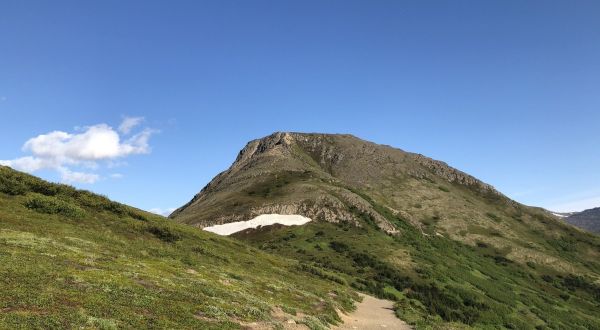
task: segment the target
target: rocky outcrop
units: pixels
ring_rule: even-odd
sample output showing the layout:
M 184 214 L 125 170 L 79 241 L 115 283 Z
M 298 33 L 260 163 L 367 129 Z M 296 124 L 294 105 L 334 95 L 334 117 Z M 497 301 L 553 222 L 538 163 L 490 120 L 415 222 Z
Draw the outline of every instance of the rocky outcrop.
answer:
M 364 217 L 368 217 L 383 231 L 389 234 L 397 234 L 398 230 L 386 219 L 374 210 L 370 204 L 359 196 L 349 191 L 339 188 L 332 188 L 331 191 L 335 195 L 320 195 L 315 199 L 309 199 L 291 203 L 266 203 L 259 206 L 252 207 L 244 212 L 223 212 L 226 214 L 210 219 L 210 225 L 216 225 L 239 221 L 245 221 L 264 214 L 301 215 L 309 218 L 315 221 L 322 221 L 336 223 L 347 222 L 359 227 L 363 226 Z M 203 227 L 207 225 L 206 223 L 198 223 L 197 226 Z
M 435 160 L 425 156 L 417 154 L 415 158 L 419 163 L 431 171 L 437 176 L 442 178 L 451 183 L 455 183 L 467 186 L 475 187 L 477 189 L 483 192 L 489 192 L 500 195 L 500 194 L 494 187 L 479 180 L 474 177 L 454 168 L 451 167 L 444 162 Z
M 476 192 L 488 196 L 503 196 L 491 186 L 442 162 L 417 154 L 409 153 L 398 149 L 361 140 L 351 135 L 335 134 L 313 134 L 277 132 L 263 138 L 250 141 L 239 153 L 230 168 L 218 175 L 209 183 L 189 202 L 171 214 L 171 218 L 194 225 L 202 226 L 247 220 L 262 214 L 300 214 L 316 221 L 339 222 L 349 222 L 359 226 L 365 225 L 365 221 L 371 221 L 388 234 L 398 234 L 397 227 L 374 209 L 371 200 L 366 200 L 354 191 L 376 192 L 377 197 L 385 199 L 387 194 L 406 197 L 410 186 L 398 186 L 410 178 L 432 183 L 444 181 L 468 187 Z M 384 203 L 380 204 L 398 209 L 393 214 L 420 228 L 421 217 L 413 217 L 404 205 Z M 433 185 L 434 191 L 426 193 L 427 198 L 435 198 L 438 187 Z

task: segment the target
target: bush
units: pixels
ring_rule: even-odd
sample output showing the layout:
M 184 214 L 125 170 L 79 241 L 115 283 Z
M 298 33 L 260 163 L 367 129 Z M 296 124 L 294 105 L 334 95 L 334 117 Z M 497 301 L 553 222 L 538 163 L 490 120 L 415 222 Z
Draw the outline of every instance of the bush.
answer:
M 560 252 L 573 252 L 577 251 L 577 240 L 573 238 L 569 237 L 562 236 L 561 238 L 548 240 L 548 243 L 555 249 Z
M 417 285 L 413 287 L 413 291 L 409 292 L 408 297 L 420 300 L 430 313 L 438 315 L 447 321 L 458 321 L 470 325 L 474 324 L 479 318 L 481 312 L 490 309 L 487 305 L 480 301 L 479 297 L 465 290 L 454 287 L 440 287 L 434 283 L 430 283 L 425 285 Z
M 53 214 L 58 214 L 70 217 L 83 217 L 85 214 L 84 210 L 77 206 L 54 197 L 45 196 L 40 194 L 36 194 L 27 200 L 24 204 L 26 207 L 30 209 L 40 213 Z
M 127 213 L 131 218 L 142 221 L 148 221 L 148 220 L 143 214 L 130 210 L 128 210 Z
M 308 273 L 314 275 L 315 275 L 323 279 L 329 280 L 343 285 L 347 285 L 347 284 L 346 280 L 336 275 L 329 273 L 328 273 L 321 269 L 317 267 L 305 263 L 301 263 L 296 266 L 297 270 Z
M 28 192 L 32 192 L 47 196 L 58 196 L 56 195 L 72 196 L 76 191 L 76 189 L 67 185 L 61 185 L 47 182 L 33 176 L 13 170 L 7 167 L 0 166 L 0 192 L 12 195 L 24 195 Z
M 159 239 L 166 242 L 171 243 L 173 243 L 180 239 L 180 236 L 167 227 L 152 226 L 148 228 L 148 232 L 149 232 Z
M 81 190 L 74 193 L 76 199 L 81 205 L 101 211 L 107 211 L 121 216 L 126 214 L 126 208 L 122 204 L 112 201 L 106 197 L 97 195 L 85 190 Z
M 60 190 L 60 186 L 39 180 L 33 180 L 27 185 L 29 185 L 29 189 L 33 192 L 34 192 L 47 196 L 55 196 L 59 194 L 61 189 Z
M 591 295 L 596 302 L 600 302 L 600 285 L 596 284 L 590 279 L 588 279 L 580 275 L 568 274 L 562 281 L 562 285 L 568 290 L 573 292 L 579 289 Z
M 339 253 L 341 253 L 346 252 L 350 250 L 347 244 L 346 244 L 342 242 L 333 241 L 329 243 L 329 247 L 335 251 Z
M 43 213 L 57 214 L 59 213 L 72 216 L 80 216 L 84 211 L 79 207 L 88 208 L 100 211 L 107 211 L 120 216 L 129 216 L 135 219 L 142 220 L 147 220 L 145 216 L 128 208 L 122 204 L 112 201 L 106 197 L 97 195 L 91 192 L 83 190 L 78 190 L 71 186 L 62 184 L 58 184 L 47 182 L 33 176 L 13 170 L 7 167 L 0 166 L 0 192 L 11 195 L 25 195 L 33 192 L 35 196 L 27 202 L 25 206 Z M 67 200 L 71 201 L 74 203 L 67 202 Z
M 24 195 L 27 191 L 27 187 L 23 181 L 21 180 L 12 172 L 3 167 L 0 167 L 0 192 L 11 195 Z

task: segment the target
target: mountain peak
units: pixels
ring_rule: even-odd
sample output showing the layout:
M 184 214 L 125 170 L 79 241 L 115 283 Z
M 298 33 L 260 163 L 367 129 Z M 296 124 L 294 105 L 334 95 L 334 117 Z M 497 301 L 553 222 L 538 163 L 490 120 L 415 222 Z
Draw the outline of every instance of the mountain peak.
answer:
M 399 231 L 369 205 L 369 200 L 354 191 L 373 191 L 380 198 L 385 198 L 391 201 L 389 208 L 400 214 L 416 226 L 421 226 L 419 213 L 404 205 L 407 199 L 412 201 L 417 194 L 406 194 L 416 187 L 424 193 L 432 191 L 437 193 L 454 185 L 481 195 L 506 202 L 511 201 L 499 193 L 491 186 L 442 162 L 417 154 L 411 153 L 385 145 L 381 145 L 366 141 L 349 134 L 335 134 L 284 132 L 276 132 L 262 138 L 250 141 L 239 153 L 231 167 L 218 175 L 189 202 L 174 212 L 170 217 L 199 226 L 213 225 L 248 219 L 267 213 L 297 214 L 328 222 L 348 222 L 361 227 L 361 214 L 366 214 L 384 231 L 393 234 Z
M 359 141 L 365 142 L 364 141 L 350 134 L 335 134 L 313 133 L 289 132 L 276 132 L 264 137 L 250 141 L 240 152 L 235 162 L 246 160 L 256 154 L 259 154 L 273 150 L 277 150 L 281 152 L 287 148 L 289 148 L 296 143 L 310 143 L 314 145 L 329 141 L 330 142 L 334 139 L 343 139 Z

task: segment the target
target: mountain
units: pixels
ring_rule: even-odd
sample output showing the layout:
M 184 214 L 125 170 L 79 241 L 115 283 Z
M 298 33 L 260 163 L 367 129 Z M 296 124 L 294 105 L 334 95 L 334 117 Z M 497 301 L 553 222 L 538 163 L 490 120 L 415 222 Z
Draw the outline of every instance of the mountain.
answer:
M 585 210 L 581 212 L 575 212 L 567 215 L 564 219 L 567 222 L 577 227 L 596 233 L 600 233 L 600 207 L 596 208 Z
M 314 268 L 307 264 L 267 254 L 239 242 L 175 223 L 165 218 L 111 201 L 104 197 L 63 185 L 52 184 L 6 167 L 0 167 L 0 290 L 0 329 L 237 329 L 289 328 L 289 322 L 302 323 L 314 329 L 320 329 L 339 320 L 336 309 L 349 310 L 356 296 L 334 275 Z
M 506 197 L 489 185 L 442 162 L 387 146 L 367 142 L 350 135 L 290 133 L 278 132 L 264 138 L 249 142 L 240 152 L 232 166 L 218 175 L 185 205 L 169 216 L 177 222 L 202 228 L 243 221 L 270 214 L 295 215 L 311 218 L 310 222 L 297 226 L 264 226 L 235 233 L 234 237 L 268 252 L 302 261 L 315 268 L 337 275 L 355 289 L 395 300 L 397 315 L 419 328 L 503 328 L 522 329 L 565 328 L 600 329 L 600 318 L 597 312 L 600 305 L 600 240 L 597 236 L 576 230 L 543 209 L 522 205 Z
M 426 213 L 430 216 L 442 209 L 452 208 L 459 212 L 463 209 L 464 200 L 446 191 L 455 183 L 493 199 L 502 197 L 492 187 L 464 173 L 421 155 L 408 153 L 386 146 L 380 146 L 346 135 L 276 133 L 268 137 L 250 142 L 239 154 L 231 168 L 217 176 L 188 203 L 174 212 L 170 217 L 182 222 L 199 226 L 218 223 L 225 223 L 267 213 L 301 213 L 314 219 L 335 222 L 341 219 L 358 224 L 360 216 L 348 210 L 348 205 L 369 214 L 383 231 L 391 232 L 398 230 L 353 189 L 361 189 L 379 199 L 385 199 L 388 206 L 395 207 L 415 226 L 424 227 L 419 218 Z M 472 215 L 487 221 L 486 215 Z M 451 221 L 455 214 L 449 214 L 447 220 Z M 437 198 L 436 195 L 450 198 Z

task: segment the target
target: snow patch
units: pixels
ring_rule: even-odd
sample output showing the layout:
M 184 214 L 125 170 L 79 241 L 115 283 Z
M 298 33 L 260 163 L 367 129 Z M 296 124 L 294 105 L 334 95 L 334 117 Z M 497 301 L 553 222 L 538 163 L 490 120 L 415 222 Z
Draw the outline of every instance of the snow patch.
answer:
M 287 226 L 298 225 L 302 225 L 312 221 L 311 219 L 300 215 L 291 215 L 269 214 L 264 214 L 247 221 L 240 221 L 219 225 L 204 227 L 203 230 L 226 236 L 241 231 L 252 228 L 257 228 L 261 226 L 266 226 L 275 224 L 279 224 Z
M 554 215 L 558 217 L 562 218 L 566 217 L 566 215 L 557 213 L 551 213 Z

